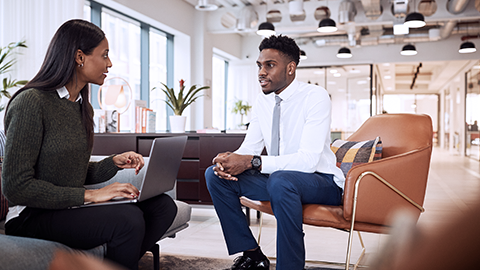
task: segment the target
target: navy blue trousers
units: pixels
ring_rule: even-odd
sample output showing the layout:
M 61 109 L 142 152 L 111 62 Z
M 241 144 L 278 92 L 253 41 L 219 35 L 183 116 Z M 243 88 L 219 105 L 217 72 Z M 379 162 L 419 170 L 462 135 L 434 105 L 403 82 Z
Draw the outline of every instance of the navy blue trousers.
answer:
M 302 204 L 316 203 L 314 204 L 341 205 L 342 191 L 334 182 L 333 175 L 317 173 L 305 173 L 294 171 L 277 171 L 270 175 L 262 174 L 255 170 L 248 170 L 237 176 L 238 181 L 224 180 L 215 175 L 211 165 L 206 171 L 205 175 L 208 189 L 210 193 L 218 216 L 220 220 L 225 240 L 230 255 L 258 247 L 258 245 L 248 225 L 245 215 L 242 210 L 239 197 L 244 196 L 253 200 L 270 201 L 277 221 L 277 270 L 297 270 L 304 269 L 305 263 L 305 254 L 302 209 Z

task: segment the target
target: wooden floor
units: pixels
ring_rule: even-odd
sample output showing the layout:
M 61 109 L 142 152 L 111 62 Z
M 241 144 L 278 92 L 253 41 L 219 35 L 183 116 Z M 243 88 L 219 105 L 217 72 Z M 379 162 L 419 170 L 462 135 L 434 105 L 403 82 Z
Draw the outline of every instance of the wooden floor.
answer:
M 418 224 L 420 228 L 432 229 L 437 227 L 460 213 L 479 200 L 480 188 L 480 163 L 470 158 L 450 154 L 445 150 L 436 148 L 433 152 L 426 196 L 424 205 L 426 212 L 421 215 Z M 162 253 L 187 255 L 218 258 L 234 258 L 238 255 L 229 256 L 227 252 L 219 222 L 213 207 L 193 205 L 192 216 L 189 228 L 181 232 L 173 239 L 164 239 L 160 243 Z M 307 260 L 318 260 L 331 263 L 341 263 L 345 261 L 346 248 L 348 234 L 335 229 L 304 226 Z M 266 256 L 275 256 L 275 232 L 276 223 L 274 217 L 264 214 L 264 225 L 260 244 Z M 367 251 L 367 258 L 364 263 L 368 265 L 368 258 L 375 254 L 389 236 L 366 233 L 362 233 Z M 361 252 L 360 243 L 355 235 L 351 261 L 356 261 Z M 259 225 L 252 210 L 252 232 L 257 235 Z

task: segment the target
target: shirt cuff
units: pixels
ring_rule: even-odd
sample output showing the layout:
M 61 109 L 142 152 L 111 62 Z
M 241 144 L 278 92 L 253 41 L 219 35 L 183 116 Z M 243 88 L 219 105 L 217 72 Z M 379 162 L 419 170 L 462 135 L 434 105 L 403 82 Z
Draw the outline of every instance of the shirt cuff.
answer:
M 262 166 L 261 173 L 266 174 L 270 174 L 276 171 L 277 169 L 276 167 L 275 156 L 269 156 L 263 155 L 261 156 L 262 162 Z

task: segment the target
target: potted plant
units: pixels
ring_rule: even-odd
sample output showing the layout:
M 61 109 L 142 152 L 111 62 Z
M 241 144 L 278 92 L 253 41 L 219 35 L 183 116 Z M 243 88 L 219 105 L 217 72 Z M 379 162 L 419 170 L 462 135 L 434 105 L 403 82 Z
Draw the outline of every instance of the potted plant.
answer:
M 13 50 L 19 47 L 27 48 L 25 41 L 21 41 L 19 42 L 14 42 L 10 43 L 6 46 L 0 48 L 0 75 L 7 74 L 16 62 L 16 59 L 11 57 Z M 9 77 L 4 77 L 0 89 L 0 101 L 3 96 L 7 98 L 12 98 L 8 90 L 8 89 L 19 86 L 24 85 L 29 81 L 23 80 L 18 81 L 14 79 L 13 80 Z M 4 110 L 5 106 L 1 104 L 0 111 Z
M 191 86 L 188 91 L 185 92 L 185 82 L 182 78 L 179 82 L 180 88 L 178 94 L 176 94 L 174 88 L 170 88 L 162 82 L 164 88 L 160 89 L 165 93 L 166 97 L 165 103 L 173 110 L 175 116 L 170 116 L 170 120 L 171 132 L 177 132 L 181 133 L 185 132 L 186 117 L 182 115 L 183 111 L 191 104 L 197 100 L 197 99 L 203 95 L 199 95 L 202 90 L 210 88 L 209 86 L 204 86 L 199 88 L 195 85 Z M 155 86 L 152 90 L 156 89 Z
M 240 126 L 244 126 L 243 120 L 243 116 L 248 114 L 248 113 L 252 107 L 252 106 L 249 105 L 248 102 L 243 103 L 243 101 L 242 100 L 238 100 L 235 104 L 232 110 L 232 112 L 236 114 L 240 113 L 241 117 L 241 121 Z

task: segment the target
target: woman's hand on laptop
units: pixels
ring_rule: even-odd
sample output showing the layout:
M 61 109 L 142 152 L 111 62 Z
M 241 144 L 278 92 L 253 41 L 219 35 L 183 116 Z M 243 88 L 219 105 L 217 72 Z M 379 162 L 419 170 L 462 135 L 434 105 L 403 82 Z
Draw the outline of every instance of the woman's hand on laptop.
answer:
M 116 155 L 112 158 L 116 166 L 120 168 L 135 168 L 135 173 L 138 174 L 141 169 L 144 165 L 144 161 L 143 156 L 139 154 L 132 151 L 128 152 Z
M 114 183 L 99 189 L 91 190 L 85 190 L 84 202 L 101 202 L 108 201 L 116 197 L 123 197 L 133 199 L 139 196 L 139 190 L 133 185 L 129 183 L 120 183 L 116 182 Z

